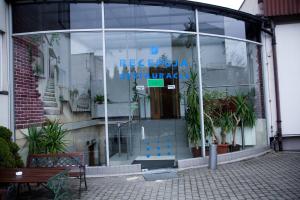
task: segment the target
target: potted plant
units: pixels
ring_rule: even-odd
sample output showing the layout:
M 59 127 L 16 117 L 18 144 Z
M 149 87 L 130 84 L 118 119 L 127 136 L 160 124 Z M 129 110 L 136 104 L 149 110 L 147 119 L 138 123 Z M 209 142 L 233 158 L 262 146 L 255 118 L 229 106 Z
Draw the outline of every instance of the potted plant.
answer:
M 232 112 L 228 111 L 226 111 L 222 113 L 220 119 L 221 137 L 221 144 L 219 144 L 217 148 L 218 154 L 223 154 L 228 152 L 229 146 L 227 142 L 226 144 L 226 136 L 228 132 L 232 130 L 233 126 L 233 116 Z
M 200 116 L 199 99 L 198 90 L 197 73 L 192 70 L 190 72 L 190 79 L 186 82 L 187 88 L 187 107 L 186 116 L 187 130 L 187 134 L 189 141 L 192 145 L 192 151 L 193 157 L 200 157 L 201 153 L 201 148 L 199 148 L 200 136 Z
M 63 130 L 63 124 L 60 124 L 58 120 L 50 121 L 49 119 L 44 126 L 42 128 L 42 144 L 45 151 L 45 153 L 58 153 L 63 152 L 66 150 L 67 142 L 65 139 L 67 132 L 64 128 Z
M 28 154 L 36 154 L 43 153 L 43 147 L 42 134 L 40 130 L 36 127 L 30 127 L 28 130 L 28 135 L 25 136 L 26 140 L 28 144 Z
M 204 103 L 204 122 L 205 134 L 212 137 L 212 143 L 214 144 L 218 144 L 218 139 L 216 135 L 216 131 L 215 129 L 218 124 L 218 119 L 220 111 L 220 104 L 218 103 L 218 99 L 221 95 L 221 94 L 215 91 L 211 92 L 206 92 L 203 97 Z
M 96 95 L 94 98 L 94 102 L 97 104 L 103 104 L 104 102 L 104 95 Z
M 246 95 L 239 94 L 234 98 L 234 102 L 236 109 L 234 113 L 235 125 L 233 128 L 233 133 L 232 131 L 233 136 L 232 147 L 231 146 L 232 151 L 236 151 L 240 149 L 240 145 L 237 145 L 236 142 L 236 130 L 239 125 L 241 127 L 242 141 L 242 146 L 244 149 L 244 127 L 250 127 L 250 128 L 254 127 L 256 118 L 254 109 L 252 105 L 249 101 Z

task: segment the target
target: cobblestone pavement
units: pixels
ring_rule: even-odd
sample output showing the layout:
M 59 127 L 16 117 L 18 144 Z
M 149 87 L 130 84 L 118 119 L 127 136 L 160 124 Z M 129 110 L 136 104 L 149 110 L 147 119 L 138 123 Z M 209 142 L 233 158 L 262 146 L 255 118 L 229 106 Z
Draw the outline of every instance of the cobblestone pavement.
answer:
M 98 178 L 89 178 L 88 183 L 89 189 L 81 195 L 81 200 L 94 200 L 107 199 L 111 200 L 124 199 L 168 199 L 173 200 L 178 199 L 182 200 L 187 199 L 252 199 L 296 199 L 300 200 L 300 153 L 289 153 L 269 153 L 263 156 L 243 161 L 218 166 L 218 170 L 214 172 L 206 168 L 191 169 L 178 172 L 178 178 L 160 181 L 145 181 L 143 176 L 131 176 Z

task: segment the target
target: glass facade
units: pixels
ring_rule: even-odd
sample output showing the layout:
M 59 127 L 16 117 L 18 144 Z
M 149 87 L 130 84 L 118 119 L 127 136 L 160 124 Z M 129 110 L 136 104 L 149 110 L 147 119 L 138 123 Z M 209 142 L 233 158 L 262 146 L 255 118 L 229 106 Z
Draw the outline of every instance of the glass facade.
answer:
M 41 124 L 47 119 L 53 120 L 58 119 L 68 131 L 68 151 L 85 152 L 85 161 L 87 165 L 105 165 L 142 164 L 142 168 L 152 169 L 176 166 L 176 161 L 201 155 L 201 146 L 205 145 L 207 150 L 210 143 L 216 141 L 220 144 L 219 153 L 227 153 L 257 146 L 267 145 L 266 121 L 264 113 L 262 66 L 260 59 L 260 44 L 245 39 L 257 40 L 256 31 L 249 32 L 247 28 L 251 23 L 230 17 L 203 12 L 197 12 L 193 7 L 169 5 L 110 3 L 43 3 L 35 4 L 13 5 L 14 40 L 14 62 L 16 129 L 25 129 L 31 126 Z M 201 127 L 205 130 L 205 141 L 201 140 Z M 25 90 L 29 96 L 18 94 Z M 241 106 L 246 109 L 246 113 L 240 111 Z M 29 11 L 34 15 L 23 15 Z M 24 102 L 33 102 L 24 106 Z

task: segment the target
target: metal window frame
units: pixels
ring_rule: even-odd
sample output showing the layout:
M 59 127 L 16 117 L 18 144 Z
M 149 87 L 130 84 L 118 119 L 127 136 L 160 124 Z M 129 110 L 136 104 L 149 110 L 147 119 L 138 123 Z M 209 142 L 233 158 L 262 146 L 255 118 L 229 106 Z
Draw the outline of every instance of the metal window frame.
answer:
M 200 34 L 198 33 L 199 29 L 199 26 L 198 10 L 196 9 L 195 13 L 196 17 L 196 21 L 197 37 L 197 48 L 198 66 L 198 72 L 199 90 L 199 99 L 200 117 L 200 123 L 201 133 L 200 131 L 201 137 L 201 144 L 202 142 L 201 150 L 202 148 L 201 154 L 202 152 L 202 157 L 205 157 L 205 141 L 204 122 L 204 118 L 203 97 L 202 78 L 201 58 Z
M 41 31 L 33 32 L 15 33 L 11 35 L 14 36 L 19 36 L 34 35 L 38 34 L 59 33 L 63 33 L 84 32 L 103 32 L 101 31 L 110 32 L 148 32 L 169 33 L 175 33 L 184 34 L 197 35 L 197 34 L 201 36 L 215 37 L 233 40 L 249 43 L 251 43 L 262 46 L 262 43 L 250 40 L 235 37 L 223 35 L 213 34 L 196 31 L 196 32 L 185 31 L 181 31 L 169 29 L 149 29 L 129 28 L 108 28 L 106 29 L 104 24 L 103 23 L 102 28 L 92 29 L 75 29 L 57 30 Z M 105 21 L 104 19 L 101 21 Z M 196 25 L 197 27 L 200 25 Z M 198 21 L 197 18 L 196 21 Z
M 103 60 L 103 78 L 104 86 L 103 84 L 104 90 L 104 102 L 105 120 L 105 136 L 106 154 L 106 165 L 108 166 L 110 165 L 109 150 L 109 145 L 108 126 L 108 110 L 107 105 L 108 101 L 107 94 L 107 90 L 106 71 L 106 51 L 105 34 L 105 30 L 104 11 L 104 3 L 102 0 L 101 4 L 102 14 L 102 42 Z

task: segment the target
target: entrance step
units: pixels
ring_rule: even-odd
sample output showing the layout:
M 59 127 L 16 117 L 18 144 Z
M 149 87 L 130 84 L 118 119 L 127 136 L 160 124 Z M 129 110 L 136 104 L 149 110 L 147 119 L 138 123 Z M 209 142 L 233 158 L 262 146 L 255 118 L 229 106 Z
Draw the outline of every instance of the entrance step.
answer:
M 156 169 L 169 168 L 175 168 L 175 156 L 155 156 L 148 158 L 143 156 L 139 156 L 131 163 L 134 164 L 141 164 L 142 169 L 152 170 Z
M 54 97 L 44 96 L 43 99 L 45 101 L 49 101 L 56 102 L 56 98 Z
M 44 114 L 47 115 L 60 115 L 60 110 L 57 108 L 45 107 L 44 110 Z
M 43 104 L 45 108 L 50 107 L 57 107 L 58 106 L 56 102 L 52 101 L 44 101 Z
M 47 90 L 44 94 L 45 98 L 46 96 L 49 97 L 55 97 L 55 93 L 53 92 L 47 92 Z

